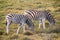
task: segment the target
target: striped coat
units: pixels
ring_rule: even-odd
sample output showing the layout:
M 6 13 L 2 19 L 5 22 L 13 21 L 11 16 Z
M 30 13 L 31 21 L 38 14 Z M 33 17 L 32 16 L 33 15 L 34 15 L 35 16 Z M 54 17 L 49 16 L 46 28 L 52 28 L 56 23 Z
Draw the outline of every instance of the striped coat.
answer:
M 34 24 L 32 22 L 27 16 L 15 13 L 10 13 L 12 14 L 7 14 L 6 17 L 7 25 L 6 30 L 8 35 L 9 31 L 10 30 L 8 30 L 11 23 L 13 22 L 14 23 L 21 24 L 22 27 L 24 32 L 25 32 L 25 23 L 29 26 L 29 30 L 30 28 L 32 32 L 34 29 Z M 20 27 L 18 27 L 17 34 L 18 34 Z
M 39 23 L 39 27 L 40 29 L 40 25 L 43 24 L 43 28 L 45 29 L 45 20 L 48 20 L 50 25 L 54 25 L 55 23 L 55 21 L 53 17 L 49 12 L 40 10 L 35 10 L 29 9 L 31 10 L 26 10 L 24 11 L 24 15 L 27 15 L 30 19 L 35 20 L 40 20 Z

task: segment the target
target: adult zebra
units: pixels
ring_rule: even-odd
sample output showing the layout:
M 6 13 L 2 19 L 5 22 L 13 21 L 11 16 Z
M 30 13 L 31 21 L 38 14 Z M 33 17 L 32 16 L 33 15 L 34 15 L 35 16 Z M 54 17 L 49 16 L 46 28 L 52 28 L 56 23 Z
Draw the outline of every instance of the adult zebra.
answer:
M 6 17 L 7 24 L 6 31 L 8 35 L 9 31 L 8 29 L 10 25 L 12 22 L 15 23 L 21 24 L 22 27 L 24 32 L 25 32 L 25 23 L 28 25 L 30 30 L 33 31 L 34 31 L 34 24 L 32 22 L 27 16 L 15 13 L 10 13 L 12 14 L 7 14 Z M 17 30 L 17 34 L 18 34 L 20 27 L 20 25 Z
M 39 29 L 42 23 L 43 25 L 44 30 L 45 28 L 45 20 L 48 20 L 50 25 L 51 25 L 51 26 L 55 24 L 55 21 L 53 17 L 49 12 L 40 10 L 36 10 L 28 9 L 30 10 L 26 10 L 24 11 L 24 15 L 28 16 L 30 19 L 35 20 L 39 20 Z

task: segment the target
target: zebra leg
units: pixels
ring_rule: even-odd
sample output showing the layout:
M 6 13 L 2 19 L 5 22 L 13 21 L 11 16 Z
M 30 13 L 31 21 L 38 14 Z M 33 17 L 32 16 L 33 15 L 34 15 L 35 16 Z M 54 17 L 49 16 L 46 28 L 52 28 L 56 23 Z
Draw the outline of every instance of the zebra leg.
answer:
M 42 23 L 41 22 L 43 21 L 39 20 L 39 30 L 40 28 Z
M 25 24 L 22 24 L 23 31 L 25 34 Z
M 7 20 L 7 25 L 6 29 L 7 35 L 9 32 L 9 27 L 11 23 L 11 21 L 9 20 Z
M 25 32 L 25 20 L 24 18 L 21 22 L 22 25 L 21 25 L 23 29 L 23 32 Z
M 20 25 L 17 30 L 17 34 L 18 34 L 21 27 Z
M 45 19 L 46 18 L 42 19 L 43 27 L 45 30 Z
M 23 24 L 20 25 L 22 26 L 19 26 L 17 30 L 17 34 L 18 34 L 21 27 L 22 27 L 24 32 L 25 32 L 25 25 Z

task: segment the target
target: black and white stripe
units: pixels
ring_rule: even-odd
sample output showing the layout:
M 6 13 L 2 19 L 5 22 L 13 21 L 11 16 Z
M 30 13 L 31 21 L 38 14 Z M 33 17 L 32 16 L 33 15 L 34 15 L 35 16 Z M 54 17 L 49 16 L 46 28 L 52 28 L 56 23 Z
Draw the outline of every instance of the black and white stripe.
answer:
M 40 26 L 42 23 L 45 30 L 45 22 L 46 18 L 50 23 L 50 25 L 56 24 L 55 23 L 55 21 L 53 17 L 49 12 L 40 10 L 35 10 L 29 9 L 31 10 L 26 10 L 24 11 L 24 15 L 27 15 L 30 19 L 37 20 L 41 20 L 39 22 L 39 26 Z M 40 28 L 41 27 L 39 27 L 39 28 Z
M 15 23 L 21 24 L 22 28 L 23 26 L 23 30 L 25 33 L 25 23 L 28 25 L 30 30 L 33 31 L 34 29 L 34 24 L 32 22 L 27 16 L 15 13 L 10 13 L 12 14 L 7 14 L 6 17 L 7 25 L 6 30 L 8 35 L 9 31 L 8 29 L 10 25 L 12 22 Z M 20 27 L 18 27 L 17 34 L 18 34 Z

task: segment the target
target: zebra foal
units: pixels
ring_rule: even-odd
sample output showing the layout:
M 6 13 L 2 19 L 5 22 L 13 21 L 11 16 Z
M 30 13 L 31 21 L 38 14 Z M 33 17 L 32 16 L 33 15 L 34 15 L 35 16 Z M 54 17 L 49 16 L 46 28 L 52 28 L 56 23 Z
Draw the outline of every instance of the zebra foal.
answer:
M 34 24 L 32 22 L 27 16 L 15 13 L 10 13 L 12 14 L 7 14 L 6 17 L 7 26 L 6 29 L 7 35 L 9 32 L 9 27 L 12 22 L 15 23 L 17 23 L 21 25 L 21 27 L 19 26 L 17 30 L 17 35 L 18 33 L 20 28 L 22 27 L 24 32 L 25 32 L 25 22 L 29 27 L 29 28 L 32 32 L 34 29 Z
M 49 12 L 40 10 L 35 10 L 29 9 L 31 10 L 26 10 L 24 11 L 24 15 L 27 15 L 30 19 L 35 20 L 39 20 L 39 29 L 42 23 L 43 25 L 44 30 L 45 28 L 45 20 L 48 20 L 50 25 L 51 26 L 55 24 L 55 21 L 53 17 Z

